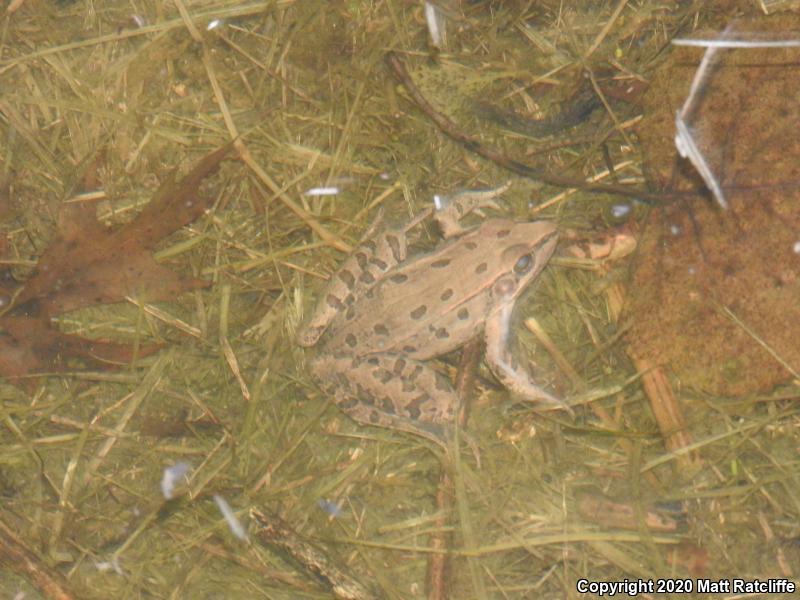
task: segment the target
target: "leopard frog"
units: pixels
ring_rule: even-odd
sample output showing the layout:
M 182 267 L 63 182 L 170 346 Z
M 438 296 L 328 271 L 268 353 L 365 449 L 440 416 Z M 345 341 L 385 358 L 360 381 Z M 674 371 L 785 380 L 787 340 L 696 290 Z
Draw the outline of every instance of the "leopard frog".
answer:
M 319 352 L 310 364 L 312 375 L 326 393 L 331 394 L 339 406 L 359 422 L 404 430 L 442 443 L 460 402 L 449 380 L 424 361 L 451 352 L 481 333 L 486 337 L 486 361 L 497 378 L 515 394 L 553 406 L 565 408 L 563 403 L 536 385 L 527 372 L 518 365 L 507 346 L 513 308 L 522 291 L 540 274 L 557 245 L 557 227 L 546 221 L 520 222 L 499 218 L 488 219 L 475 229 L 463 230 L 457 220 L 478 206 L 494 206 L 493 198 L 506 189 L 507 185 L 491 190 L 466 191 L 451 198 L 447 206 L 434 215 L 446 237 L 452 238 L 430 253 L 407 258 L 406 234 L 420 219 L 367 238 L 342 265 L 329 282 L 309 322 L 297 332 L 299 344 L 312 347 L 323 337 Z

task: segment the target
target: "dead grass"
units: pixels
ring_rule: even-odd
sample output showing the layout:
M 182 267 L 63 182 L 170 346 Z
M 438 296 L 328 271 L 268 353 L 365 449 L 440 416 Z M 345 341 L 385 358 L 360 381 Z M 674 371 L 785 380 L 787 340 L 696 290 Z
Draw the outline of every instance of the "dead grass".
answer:
M 434 497 L 443 465 L 440 453 L 417 438 L 354 424 L 313 387 L 292 334 L 324 281 L 382 206 L 393 220 L 421 211 L 434 193 L 502 183 L 509 175 L 452 142 L 408 102 L 382 62 L 387 49 L 400 51 L 423 92 L 462 128 L 525 162 L 588 178 L 616 164 L 635 160 L 608 179 L 625 184 L 641 182 L 630 126 L 638 108 L 610 100 L 582 126 L 539 141 L 478 119 L 469 100 L 478 97 L 538 119 L 556 113 L 586 66 L 598 77 L 647 78 L 670 36 L 699 22 L 714 27 L 738 8 L 730 2 L 705 15 L 669 2 L 583 3 L 592 9 L 566 8 L 567 3 L 464 3 L 449 19 L 449 47 L 437 54 L 428 47 L 420 3 L 391 0 L 336 3 L 214 1 L 140 4 L 139 27 L 128 2 L 26 2 L 4 21 L 0 67 L 0 118 L 5 260 L 24 279 L 51 238 L 59 205 L 71 197 L 87 156 L 104 152 L 98 215 L 110 224 L 128 221 L 168 173 L 239 136 L 241 161 L 227 161 L 206 191 L 218 198 L 213 213 L 173 236 L 158 256 L 175 268 L 213 282 L 213 287 L 152 306 L 140 302 L 89 309 L 61 318 L 63 329 L 89 336 L 165 343 L 165 351 L 115 371 L 37 378 L 32 392 L 1 384 L 0 517 L 47 567 L 66 576 L 77 598 L 323 598 L 330 594 L 273 548 L 233 538 L 211 496 L 222 495 L 244 521 L 251 506 L 276 514 L 390 598 L 423 597 L 429 535 L 438 527 Z M 796 403 L 707 397 L 677 388 L 703 463 L 688 473 L 666 451 L 607 305 L 603 281 L 586 263 L 556 259 L 517 310 L 535 317 L 572 371 L 565 374 L 529 335 L 519 330 L 518 356 L 531 356 L 539 378 L 565 396 L 595 397 L 594 412 L 581 407 L 575 420 L 556 414 L 538 415 L 512 400 L 484 373 L 468 427 L 481 449 L 480 465 L 467 451 L 453 464 L 451 598 L 573 597 L 577 580 L 676 577 L 797 577 L 800 499 Z M 612 222 L 608 211 L 617 197 L 565 191 L 518 177 L 506 198 L 509 216 L 556 218 L 566 228 L 600 232 Z M 194 468 L 174 500 L 165 503 L 159 488 L 164 468 L 180 461 Z M 30 579 L 0 571 L 0 589 L 40 598 Z M 337 197 L 308 197 L 303 191 L 328 184 L 342 187 Z M 424 234 L 418 244 L 430 247 L 436 236 Z M 224 24 L 206 32 L 212 17 Z

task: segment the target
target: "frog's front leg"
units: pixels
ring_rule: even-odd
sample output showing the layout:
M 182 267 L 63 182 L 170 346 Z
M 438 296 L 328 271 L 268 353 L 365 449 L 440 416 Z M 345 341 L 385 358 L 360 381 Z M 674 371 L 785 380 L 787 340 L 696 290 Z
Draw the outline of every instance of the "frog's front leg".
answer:
M 458 397 L 447 378 L 422 362 L 391 353 L 376 353 L 366 357 L 320 356 L 313 362 L 312 372 L 324 391 L 332 395 L 339 406 L 354 419 L 362 423 L 381 426 L 416 434 L 440 444 L 446 444 L 448 429 L 454 422 L 459 402 Z
M 518 364 L 509 348 L 509 337 L 513 307 L 513 302 L 507 303 L 500 301 L 487 317 L 485 324 L 486 358 L 487 363 L 492 371 L 501 383 L 510 391 L 528 400 L 537 400 L 544 404 L 554 408 L 560 408 L 572 413 L 572 410 L 566 402 L 552 395 L 535 383 L 528 372 Z M 494 292 L 496 296 L 502 296 L 504 283 L 501 279 L 495 285 Z

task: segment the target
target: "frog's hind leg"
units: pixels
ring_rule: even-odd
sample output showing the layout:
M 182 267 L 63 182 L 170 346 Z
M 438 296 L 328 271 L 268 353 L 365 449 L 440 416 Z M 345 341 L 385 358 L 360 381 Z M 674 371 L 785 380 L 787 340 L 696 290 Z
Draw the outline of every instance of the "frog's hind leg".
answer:
M 319 380 L 328 382 L 323 389 L 333 394 L 338 405 L 352 418 L 362 423 L 381 426 L 416 434 L 439 443 L 445 443 L 454 421 L 459 403 L 457 395 L 448 379 L 424 363 L 394 354 L 375 354 L 363 358 L 321 357 L 315 362 L 314 371 Z
M 510 181 L 496 188 L 479 190 L 466 190 L 442 197 L 434 197 L 437 207 L 434 217 L 438 224 L 444 239 L 450 239 L 465 232 L 464 228 L 459 221 L 472 211 L 480 212 L 479 208 L 500 208 L 494 200 L 505 192 L 511 185 Z

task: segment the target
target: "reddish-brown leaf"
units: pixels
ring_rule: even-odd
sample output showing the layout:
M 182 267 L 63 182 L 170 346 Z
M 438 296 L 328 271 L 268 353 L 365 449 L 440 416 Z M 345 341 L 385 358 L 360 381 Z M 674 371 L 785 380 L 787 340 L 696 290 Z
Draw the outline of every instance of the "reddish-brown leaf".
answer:
M 14 304 L 0 320 L 0 376 L 15 379 L 37 373 L 56 372 L 75 367 L 75 358 L 93 369 L 121 365 L 131 361 L 135 352 L 129 345 L 89 339 L 61 333 L 51 323 L 51 317 L 70 311 L 95 305 L 123 301 L 127 295 L 148 300 L 167 300 L 185 291 L 205 286 L 207 282 L 176 273 L 156 263 L 151 253 L 160 240 L 201 216 L 214 201 L 197 193 L 201 182 L 215 171 L 231 147 L 229 143 L 201 159 L 186 176 L 176 182 L 173 176 L 161 186 L 145 209 L 131 222 L 115 230 L 109 229 L 96 220 L 94 206 L 78 203 L 65 205 L 59 215 L 57 233 L 39 260 L 36 270 L 15 299 Z M 159 346 L 149 345 L 138 349 L 139 357 L 154 352 Z
M 92 340 L 60 332 L 46 319 L 25 316 L 19 317 L 8 316 L 2 319 L 2 331 L 0 331 L 0 374 L 12 380 L 29 375 L 43 373 L 53 373 L 76 367 L 70 362 L 80 359 L 84 366 L 97 369 L 104 369 L 122 366 L 130 363 L 134 357 L 134 347 L 128 344 L 122 344 L 101 340 Z M 156 344 L 148 344 L 139 348 L 136 356 L 141 357 L 151 354 L 161 347 Z
M 131 295 L 148 300 L 170 299 L 180 292 L 205 285 L 202 281 L 178 275 L 156 263 L 150 252 L 160 240 L 201 216 L 214 200 L 198 196 L 197 191 L 202 180 L 216 170 L 220 162 L 230 149 L 230 145 L 226 145 L 200 160 L 190 173 L 176 183 L 171 179 L 161 186 L 151 201 L 133 221 L 115 230 L 108 230 L 94 218 L 94 207 L 78 204 L 66 205 L 59 215 L 58 233 L 40 259 L 35 273 L 26 283 L 15 304 L 21 308 L 36 300 L 38 310 L 50 316 L 93 305 L 118 302 Z

